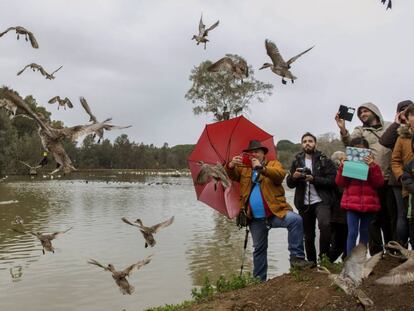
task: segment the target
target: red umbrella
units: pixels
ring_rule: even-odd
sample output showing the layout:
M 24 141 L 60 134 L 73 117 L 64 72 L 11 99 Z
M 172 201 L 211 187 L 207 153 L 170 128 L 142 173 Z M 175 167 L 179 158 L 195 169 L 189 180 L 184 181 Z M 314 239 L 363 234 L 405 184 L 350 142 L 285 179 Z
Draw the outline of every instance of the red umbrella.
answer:
M 207 125 L 206 126 L 195 147 L 188 159 L 189 168 L 191 172 L 195 187 L 197 199 L 205 203 L 230 218 L 235 218 L 238 214 L 240 209 L 239 200 L 239 184 L 235 182 L 228 188 L 224 191 L 222 184 L 218 182 L 216 190 L 214 180 L 204 185 L 199 185 L 195 183 L 201 167 L 196 163 L 199 161 L 210 164 L 215 164 L 220 163 L 224 165 L 230 161 L 233 157 L 242 153 L 242 150 L 247 148 L 250 140 L 258 140 L 270 150 L 265 157 L 269 160 L 275 160 L 276 154 L 272 135 L 264 131 L 242 116 L 231 119 Z

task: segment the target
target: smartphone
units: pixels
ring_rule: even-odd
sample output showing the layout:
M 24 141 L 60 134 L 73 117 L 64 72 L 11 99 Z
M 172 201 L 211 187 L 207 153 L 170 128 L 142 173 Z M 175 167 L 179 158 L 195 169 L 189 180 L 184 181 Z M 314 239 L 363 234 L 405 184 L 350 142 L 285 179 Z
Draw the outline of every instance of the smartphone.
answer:
M 347 121 L 351 122 L 356 109 L 351 107 L 343 106 L 345 105 L 340 105 L 338 113 L 339 114 L 339 118 Z
M 249 166 L 250 167 L 252 166 L 251 155 L 248 153 L 243 153 L 242 156 L 242 161 L 243 165 Z

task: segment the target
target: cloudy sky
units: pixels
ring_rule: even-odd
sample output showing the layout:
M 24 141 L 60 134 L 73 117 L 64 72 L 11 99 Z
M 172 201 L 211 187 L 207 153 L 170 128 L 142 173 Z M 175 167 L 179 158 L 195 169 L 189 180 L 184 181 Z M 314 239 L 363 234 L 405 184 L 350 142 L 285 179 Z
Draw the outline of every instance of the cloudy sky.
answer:
M 414 42 L 410 29 L 414 29 L 414 1 L 393 0 L 393 10 L 388 12 L 379 0 L 275 0 L 257 1 L 233 0 L 211 0 L 207 1 L 185 0 L 176 1 L 102 0 L 97 1 L 26 0 L 22 1 L 0 1 L 0 32 L 10 26 L 20 25 L 29 29 L 36 35 L 40 48 L 36 50 L 23 40 L 17 41 L 14 33 L 10 32 L 0 39 L 0 82 L 17 90 L 23 96 L 33 94 L 40 104 L 48 105 L 47 100 L 56 95 L 70 98 L 76 105 L 74 109 L 65 111 L 49 106 L 53 118 L 62 120 L 68 125 L 85 123 L 88 119 L 77 100 L 79 96 L 85 96 L 99 120 L 112 116 L 115 124 L 134 126 L 124 131 L 133 141 L 161 146 L 165 141 L 172 145 L 196 142 L 206 123 L 212 122 L 211 116 L 193 116 L 192 104 L 184 99 L 184 94 L 192 86 L 188 78 L 192 68 L 205 60 L 217 60 L 227 53 L 240 54 L 254 67 L 256 79 L 274 84 L 274 93 L 264 104 L 252 103 L 248 118 L 275 136 L 275 140 L 288 139 L 297 142 L 304 131 L 320 134 L 337 130 L 334 116 L 340 104 L 356 107 L 364 102 L 370 101 L 378 105 L 387 120 L 393 120 L 396 105 L 400 100 L 411 99 L 414 82 L 412 71 Z M 269 61 L 264 48 L 265 38 L 273 40 L 286 60 L 314 44 L 314 49 L 296 62 L 292 69 L 298 79 L 295 84 L 282 85 L 279 77 L 267 70 L 256 70 L 265 62 Z M 201 12 L 207 26 L 220 19 L 220 26 L 210 33 L 210 42 L 205 50 L 189 39 L 196 33 Z M 47 80 L 29 70 L 17 78 L 16 72 L 32 61 L 41 64 L 50 72 L 63 64 L 54 81 Z M 106 137 L 115 138 L 121 132 L 112 132 Z M 357 120 L 347 125 L 351 128 L 358 124 Z

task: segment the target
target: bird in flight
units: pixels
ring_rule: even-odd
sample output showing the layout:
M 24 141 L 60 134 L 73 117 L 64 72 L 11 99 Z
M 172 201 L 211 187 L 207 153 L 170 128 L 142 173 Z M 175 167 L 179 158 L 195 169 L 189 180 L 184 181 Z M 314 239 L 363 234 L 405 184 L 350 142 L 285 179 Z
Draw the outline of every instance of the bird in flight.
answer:
M 15 26 L 17 27 L 10 27 L 6 30 L 5 31 L 0 33 L 0 37 L 1 37 L 8 32 L 14 30 L 16 31 L 18 41 L 20 35 L 24 35 L 26 41 L 30 40 L 30 42 L 33 48 L 39 48 L 39 46 L 35 37 L 32 32 L 31 32 L 23 27 L 19 26 Z
M 202 20 L 202 14 L 200 19 L 199 26 L 199 34 L 197 35 L 193 35 L 192 40 L 196 40 L 198 46 L 200 43 L 204 43 L 204 49 L 206 49 L 206 44 L 209 40 L 207 39 L 208 33 L 219 25 L 219 20 L 212 25 L 208 28 L 206 28 L 206 27 Z
M 21 75 L 27 68 L 31 68 L 34 71 L 39 71 L 46 79 L 51 80 L 55 79 L 55 78 L 54 74 L 62 68 L 64 66 L 61 66 L 50 74 L 40 65 L 35 63 L 31 63 L 31 64 L 26 65 L 23 69 L 18 72 L 17 75 Z

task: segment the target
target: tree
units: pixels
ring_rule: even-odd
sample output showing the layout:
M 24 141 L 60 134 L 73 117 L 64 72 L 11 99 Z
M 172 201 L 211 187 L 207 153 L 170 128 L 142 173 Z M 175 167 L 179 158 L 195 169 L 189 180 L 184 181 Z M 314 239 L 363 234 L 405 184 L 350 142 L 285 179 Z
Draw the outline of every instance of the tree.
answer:
M 272 94 L 273 85 L 259 81 L 254 78 L 254 72 L 251 66 L 249 66 L 249 78 L 243 79 L 243 83 L 234 79 L 233 75 L 229 72 L 223 71 L 210 73 L 206 69 L 212 64 L 211 61 L 204 61 L 199 66 L 194 67 L 189 78 L 193 84 L 184 97 L 196 105 L 192 110 L 195 115 L 212 113 L 216 121 L 226 120 L 239 115 L 248 110 L 251 103 L 254 100 L 260 103 L 264 101 L 266 97 Z M 241 58 L 240 56 L 229 54 L 225 55 L 236 61 Z

